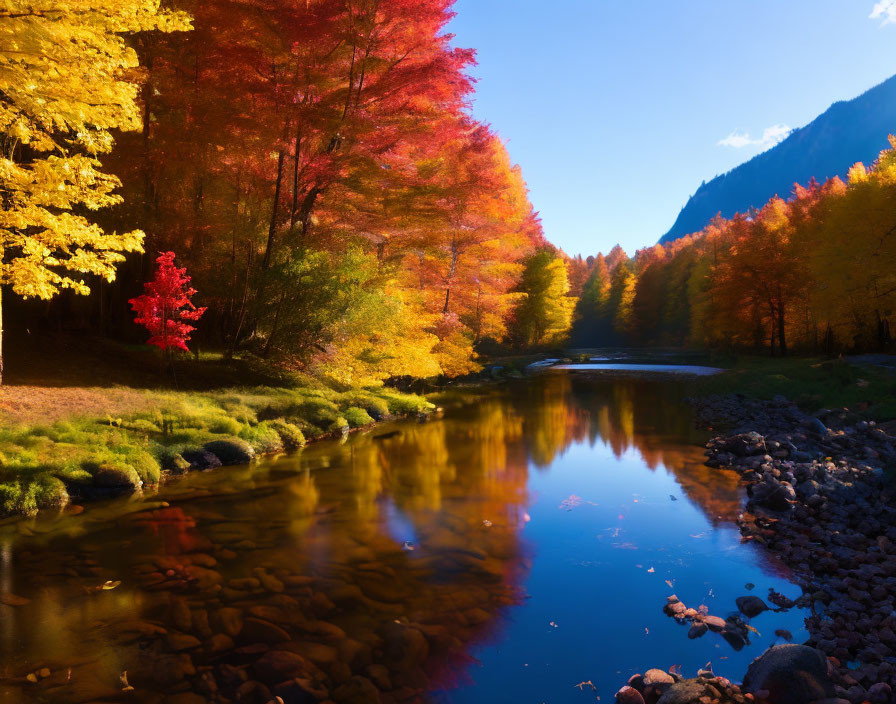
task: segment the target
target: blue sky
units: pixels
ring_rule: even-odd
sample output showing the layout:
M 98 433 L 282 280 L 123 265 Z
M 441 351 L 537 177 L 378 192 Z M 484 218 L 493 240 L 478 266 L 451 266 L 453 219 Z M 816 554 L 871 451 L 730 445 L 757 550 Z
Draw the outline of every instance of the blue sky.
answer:
M 788 128 L 803 126 L 837 100 L 850 99 L 896 73 L 896 0 L 552 0 L 458 0 L 450 31 L 457 35 L 456 44 L 478 50 L 476 116 L 492 125 L 508 145 L 512 158 L 522 166 L 535 208 L 541 212 L 547 237 L 570 254 L 606 251 L 619 241 L 629 252 L 655 242 L 671 226 L 680 208 L 700 184 L 761 152 Z

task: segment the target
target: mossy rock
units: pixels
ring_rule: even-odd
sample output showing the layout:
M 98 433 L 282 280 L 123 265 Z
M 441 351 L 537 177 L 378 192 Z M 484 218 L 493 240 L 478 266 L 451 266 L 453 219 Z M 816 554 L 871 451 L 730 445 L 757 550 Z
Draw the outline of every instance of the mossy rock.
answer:
M 135 469 L 129 465 L 123 462 L 106 461 L 100 464 L 92 473 L 94 485 L 99 488 L 136 489 L 141 487 L 143 483 Z
M 240 438 L 248 442 L 258 455 L 273 454 L 284 451 L 284 445 L 278 432 L 265 421 L 257 426 L 245 428 L 240 434 Z
M 251 446 L 244 440 L 237 438 L 222 440 L 217 440 L 204 444 L 203 449 L 211 453 L 217 457 L 223 466 L 246 464 L 250 463 L 255 457 L 255 452 Z
M 358 407 L 349 407 L 343 412 L 343 416 L 352 428 L 357 428 L 372 424 L 374 420 L 371 416 L 365 409 Z
M 221 461 L 214 453 L 202 448 L 190 448 L 182 450 L 179 456 L 187 462 L 187 469 L 192 470 L 204 470 L 217 468 L 223 466 Z
M 279 436 L 284 449 L 288 451 L 293 451 L 302 448 L 306 443 L 306 439 L 304 434 L 301 429 L 296 425 L 280 419 L 268 422 L 268 424 Z

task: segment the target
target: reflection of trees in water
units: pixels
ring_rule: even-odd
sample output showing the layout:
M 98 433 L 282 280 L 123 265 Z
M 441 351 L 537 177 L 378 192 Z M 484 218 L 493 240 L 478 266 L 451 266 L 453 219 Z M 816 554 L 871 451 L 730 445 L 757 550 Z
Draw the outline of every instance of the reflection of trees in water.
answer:
M 520 385 L 495 391 L 433 423 L 396 425 L 397 435 L 378 439 L 379 429 L 338 444 L 314 446 L 295 457 L 253 467 L 190 476 L 164 491 L 169 504 L 121 516 L 122 505 L 98 509 L 93 523 L 75 522 L 45 539 L 35 535 L 8 547 L 16 591 L 40 590 L 40 597 L 4 620 L 4 633 L 15 633 L 18 676 L 53 653 L 54 669 L 75 661 L 71 682 L 59 684 L 50 697 L 44 684 L 29 689 L 49 701 L 74 701 L 68 691 L 108 698 L 124 668 L 139 692 L 184 690 L 207 696 L 210 685 L 230 697 L 253 681 L 273 690 L 282 680 L 299 678 L 307 688 L 341 699 L 371 700 L 364 688 L 376 687 L 385 703 L 412 700 L 426 690 L 450 685 L 463 675 L 471 648 L 494 636 L 500 626 L 502 609 L 517 600 L 528 562 L 519 527 L 525 519 L 529 464 L 546 469 L 573 443 L 604 443 L 618 456 L 636 449 L 651 468 L 668 467 L 686 492 L 710 517 L 729 516 L 738 509 L 737 480 L 703 466 L 700 448 L 688 444 L 691 420 L 670 385 L 625 380 L 599 381 L 549 374 Z M 273 672 L 258 663 L 268 650 L 291 652 L 296 672 Z M 124 587 L 105 594 L 87 591 L 108 579 L 123 579 Z
M 673 473 L 687 496 L 696 503 L 712 522 L 733 521 L 741 509 L 741 497 L 738 480 L 735 475 L 710 469 L 705 466 L 700 434 L 695 431 L 689 407 L 682 400 L 682 388 L 673 382 L 619 378 L 615 379 L 578 377 L 567 374 L 548 374 L 517 392 L 520 398 L 519 408 L 525 419 L 526 437 L 532 461 L 539 468 L 547 467 L 572 444 L 588 440 L 592 445 L 599 442 L 609 447 L 617 458 L 632 450 L 636 450 L 647 466 L 654 469 L 662 466 Z

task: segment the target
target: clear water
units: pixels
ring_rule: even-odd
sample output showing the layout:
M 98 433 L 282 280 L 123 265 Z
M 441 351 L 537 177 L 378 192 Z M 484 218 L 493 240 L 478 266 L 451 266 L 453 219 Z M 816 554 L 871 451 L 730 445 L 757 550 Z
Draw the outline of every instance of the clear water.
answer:
M 30 600 L 20 605 L 0 604 L 0 702 L 161 701 L 178 692 L 182 701 L 235 701 L 237 684 L 261 680 L 289 697 L 255 662 L 270 649 L 301 654 L 304 683 L 338 702 L 432 702 L 443 703 L 612 701 L 612 695 L 635 671 L 678 664 L 686 675 L 711 661 L 716 672 L 739 680 L 751 659 L 776 640 L 775 629 L 790 629 L 798 642 L 805 639 L 802 612 L 765 612 L 751 622 L 760 633 L 739 653 L 712 632 L 695 641 L 661 609 L 672 592 L 689 605 L 726 617 L 741 594 L 767 595 L 768 587 L 798 597 L 786 571 L 751 544 L 741 544 L 734 521 L 743 501 L 736 475 L 704 467 L 701 443 L 676 382 L 545 374 L 450 405 L 443 418 L 425 423 L 399 422 L 260 465 L 193 475 L 168 485 L 157 494 L 91 505 L 80 515 L 67 514 L 0 526 L 0 593 Z M 122 671 L 134 691 L 122 693 Z

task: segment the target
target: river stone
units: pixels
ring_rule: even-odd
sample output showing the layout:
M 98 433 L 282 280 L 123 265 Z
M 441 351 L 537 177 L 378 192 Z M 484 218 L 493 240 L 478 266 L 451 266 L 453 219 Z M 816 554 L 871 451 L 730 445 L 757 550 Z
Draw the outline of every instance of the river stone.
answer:
M 828 662 L 825 656 L 819 651 L 804 645 L 787 644 L 772 647 L 753 661 L 750 665 L 743 682 L 743 691 L 753 693 L 764 690 L 769 693 L 766 698 L 769 704 L 808 704 L 816 700 L 835 697 L 836 693 L 828 675 Z
M 696 639 L 701 637 L 707 632 L 708 628 L 705 623 L 698 622 L 692 624 L 688 632 L 688 639 Z
M 675 679 L 671 675 L 664 671 L 659 669 L 650 669 L 645 674 L 643 680 L 645 687 L 663 687 L 675 683 Z
M 231 637 L 237 636 L 243 628 L 243 619 L 241 610 L 231 607 L 223 607 L 215 612 L 213 620 L 215 627 L 225 634 Z
M 727 624 L 725 620 L 717 616 L 704 616 L 703 621 L 709 629 L 715 632 L 720 632 L 724 630 Z
M 217 457 L 223 466 L 246 464 L 250 463 L 254 459 L 255 455 L 254 451 L 250 445 L 244 441 L 239 439 L 234 438 L 227 440 L 218 440 L 210 442 L 204 445 L 203 449 L 211 453 Z
M 290 636 L 285 630 L 274 624 L 265 620 L 253 617 L 249 617 L 244 620 L 242 631 L 240 633 L 240 641 L 248 643 L 260 643 L 273 644 L 283 642 L 290 640 Z
M 709 693 L 707 688 L 704 684 L 694 681 L 687 681 L 674 684 L 667 689 L 658 700 L 657 704 L 693 704 Z
M 333 698 L 340 704 L 379 704 L 381 701 L 380 693 L 376 686 L 369 680 L 363 676 L 355 675 L 349 681 L 342 684 L 337 687 L 333 694 Z
M 752 595 L 737 597 L 736 602 L 737 608 L 745 615 L 751 618 L 758 615 L 769 608 L 765 602 L 759 597 Z
M 645 701 L 641 693 L 637 690 L 630 686 L 626 685 L 621 688 L 615 695 L 615 700 L 617 704 L 645 704 Z
M 221 460 L 213 453 L 205 449 L 192 449 L 184 450 L 180 455 L 188 464 L 190 470 L 198 471 L 217 468 L 222 466 Z
M 256 675 L 261 681 L 276 684 L 302 675 L 309 669 L 306 660 L 299 654 L 283 650 L 271 650 L 266 653 L 253 665 Z

